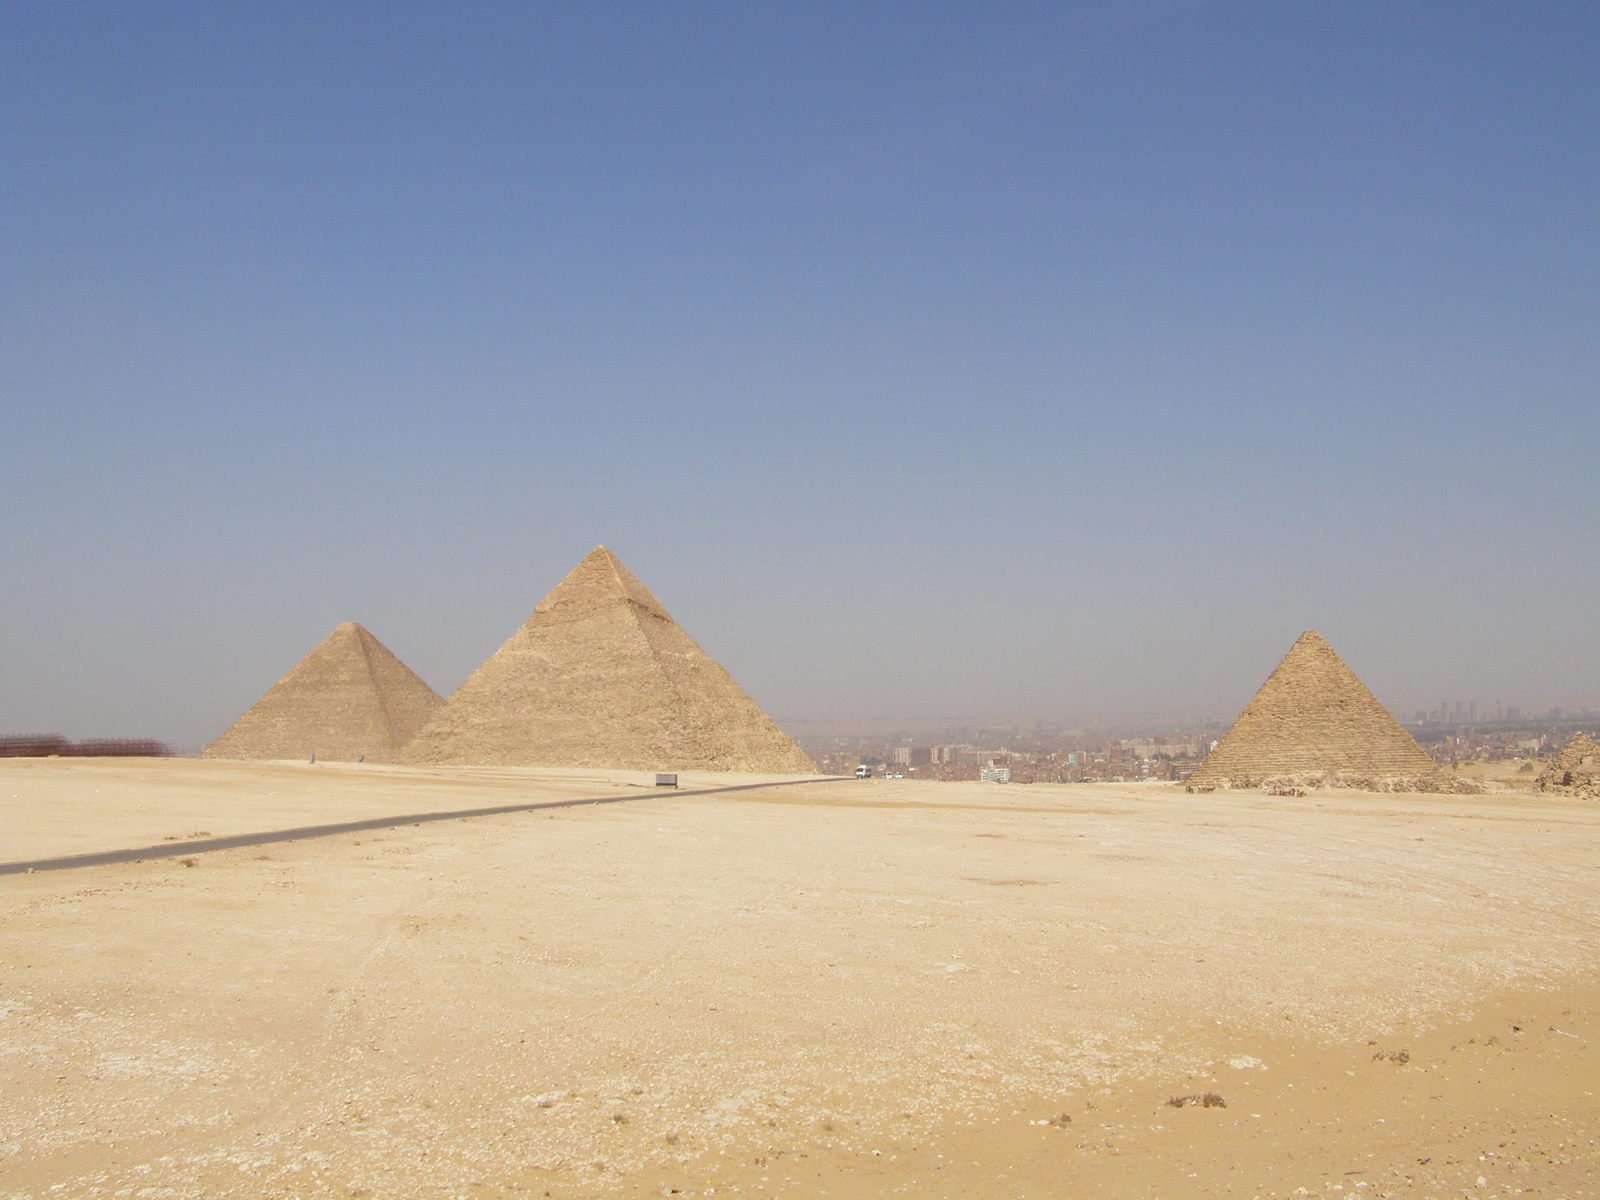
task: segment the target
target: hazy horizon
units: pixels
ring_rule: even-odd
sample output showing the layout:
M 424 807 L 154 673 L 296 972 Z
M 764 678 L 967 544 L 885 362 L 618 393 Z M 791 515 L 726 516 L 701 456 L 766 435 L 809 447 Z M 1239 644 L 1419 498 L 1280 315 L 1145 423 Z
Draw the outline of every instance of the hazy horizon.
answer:
M 595 543 L 609 544 L 698 642 L 775 718 L 1048 719 L 1159 712 L 1232 719 L 1303 629 L 1316 628 L 1397 717 L 1453 699 L 1534 707 L 1600 699 L 1595 463 L 1600 457 L 1600 160 L 1593 128 L 1600 78 L 1600 9 L 1589 6 L 1088 3 L 1069 6 L 279 7 L 7 5 L 0 13 L 0 135 L 10 170 L 0 218 L 0 497 L 0 731 L 157 737 L 191 749 L 212 739 L 341 621 L 358 619 L 441 694 L 449 694 Z

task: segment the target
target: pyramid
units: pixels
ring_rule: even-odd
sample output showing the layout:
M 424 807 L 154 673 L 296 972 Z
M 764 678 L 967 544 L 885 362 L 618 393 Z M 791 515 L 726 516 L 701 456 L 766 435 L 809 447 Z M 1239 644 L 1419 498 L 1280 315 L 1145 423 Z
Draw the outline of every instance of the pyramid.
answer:
M 1574 735 L 1539 776 L 1536 782 L 1537 790 L 1571 794 L 1592 799 L 1600 798 L 1600 744 L 1587 734 L 1580 732 Z
M 393 761 L 399 749 L 443 702 L 432 690 L 360 624 L 345 621 L 201 753 L 202 757 L 244 759 L 318 758 L 336 760 Z
M 1391 790 L 1452 791 L 1456 787 L 1318 634 L 1308 630 L 1297 640 L 1236 721 L 1188 781 L 1191 789 L 1258 786 L 1270 780 Z
M 665 771 L 693 769 L 771 773 L 815 773 L 813 762 L 670 617 L 661 604 L 607 548 L 594 549 L 540 602 L 526 622 L 453 693 L 401 755 L 406 763 L 601 767 Z

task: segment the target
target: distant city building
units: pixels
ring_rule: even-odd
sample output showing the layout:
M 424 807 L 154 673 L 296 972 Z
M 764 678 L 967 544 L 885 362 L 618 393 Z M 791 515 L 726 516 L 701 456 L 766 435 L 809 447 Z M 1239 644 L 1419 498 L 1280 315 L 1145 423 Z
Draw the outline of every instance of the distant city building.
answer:
M 1121 749 L 1126 750 L 1138 759 L 1147 760 L 1158 757 L 1179 758 L 1199 757 L 1201 752 L 1199 739 L 1192 738 L 1176 740 L 1154 737 L 1123 739 L 1120 744 Z
M 981 782 L 1009 783 L 1011 779 L 1011 768 L 1007 767 L 989 765 L 981 768 L 979 777 Z

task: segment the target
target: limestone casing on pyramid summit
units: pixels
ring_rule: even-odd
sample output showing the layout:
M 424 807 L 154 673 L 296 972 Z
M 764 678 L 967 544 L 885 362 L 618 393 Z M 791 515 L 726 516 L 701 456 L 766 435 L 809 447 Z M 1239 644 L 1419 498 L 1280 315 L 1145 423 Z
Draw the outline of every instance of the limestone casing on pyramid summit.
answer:
M 201 757 L 243 759 L 303 759 L 391 761 L 443 701 L 360 623 L 343 622 L 201 753 Z
M 1189 788 L 1252 787 L 1278 781 L 1370 788 L 1380 790 L 1453 791 L 1458 788 L 1315 631 L 1307 631 L 1297 640 L 1214 749 L 1188 781 Z
M 585 557 L 536 607 L 525 623 L 453 693 L 402 752 L 400 761 L 415 764 L 557 766 L 652 770 L 704 770 L 794 774 L 816 773 L 815 764 L 669 615 L 656 597 L 603 545 Z

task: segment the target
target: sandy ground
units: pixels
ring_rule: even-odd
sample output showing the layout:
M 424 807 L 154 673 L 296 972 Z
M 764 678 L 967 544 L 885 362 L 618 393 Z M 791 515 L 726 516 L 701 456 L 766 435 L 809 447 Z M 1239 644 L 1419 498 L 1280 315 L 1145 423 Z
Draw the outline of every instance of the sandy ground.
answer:
M 639 775 L 221 763 L 0 760 L 0 862 L 357 817 L 638 791 L 638 802 L 466 820 L 114 866 L 0 877 L 0 1197 L 93 1196 L 1383 1196 L 1600 1196 L 1600 806 L 1509 792 L 1443 798 L 1318 792 L 1299 800 L 1124 785 L 1057 787 L 842 781 L 710 797 L 657 792 Z M 1211 1092 L 1226 1104 L 1169 1106 L 1168 1098 Z
M 1528 791 L 1532 789 L 1542 762 L 1532 758 L 1514 758 L 1481 762 L 1475 761 L 1458 764 L 1450 770 L 1453 774 L 1479 783 L 1492 790 Z

